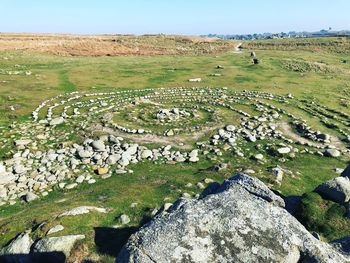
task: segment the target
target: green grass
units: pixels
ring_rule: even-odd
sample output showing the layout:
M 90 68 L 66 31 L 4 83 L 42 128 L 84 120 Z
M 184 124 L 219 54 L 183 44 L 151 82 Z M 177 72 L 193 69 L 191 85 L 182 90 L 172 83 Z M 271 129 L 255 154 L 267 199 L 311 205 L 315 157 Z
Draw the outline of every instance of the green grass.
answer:
M 345 207 L 339 204 L 335 203 L 331 201 L 324 200 L 316 193 L 312 192 L 303 195 L 302 200 L 296 215 L 299 220 L 305 225 L 305 227 L 311 231 L 314 231 L 321 234 L 326 241 L 331 241 L 348 235 L 350 231 L 350 223 L 348 218 L 344 217 L 346 211 Z
M 61 57 L 20 51 L 2 52 L 0 54 L 0 69 L 11 68 L 16 64 L 23 65 L 34 73 L 30 76 L 18 75 L 0 75 L 0 125 L 7 127 L 3 138 L 9 138 L 12 134 L 7 124 L 13 121 L 22 121 L 30 116 L 31 111 L 44 100 L 60 94 L 74 91 L 89 92 L 100 92 L 121 89 L 135 89 L 186 86 L 217 87 L 227 87 L 233 91 L 254 90 L 284 95 L 291 93 L 299 99 L 312 99 L 322 105 L 350 114 L 349 103 L 340 103 L 350 99 L 350 64 L 339 63 L 341 59 L 350 60 L 350 54 L 346 52 L 347 42 L 342 40 L 320 39 L 300 44 L 302 40 L 262 41 L 247 43 L 247 47 L 255 50 L 261 62 L 259 65 L 252 65 L 249 51 L 238 55 L 231 52 L 214 55 L 183 55 L 104 57 Z M 299 154 L 293 159 L 286 158 L 286 162 L 282 163 L 272 156 L 265 154 L 266 164 L 260 164 L 250 158 L 254 153 L 260 152 L 256 148 L 257 144 L 267 145 L 270 141 L 260 141 L 243 145 L 246 158 L 238 158 L 228 151 L 214 161 L 209 161 L 204 158 L 197 164 L 152 164 L 146 162 L 132 166 L 134 174 L 115 175 L 105 180 L 98 180 L 95 185 L 82 184 L 77 188 L 69 191 L 55 190 L 46 197 L 28 204 L 18 203 L 12 206 L 0 206 L 0 245 L 4 245 L 17 234 L 42 222 L 47 222 L 43 229 L 35 232 L 36 237 L 42 237 L 50 227 L 60 223 L 67 228 L 58 235 L 84 233 L 87 237 L 84 242 L 88 245 L 89 250 L 100 255 L 102 262 L 111 262 L 129 234 L 142 224 L 143 220 L 150 214 L 150 210 L 165 203 L 174 201 L 185 191 L 193 194 L 201 192 L 196 187 L 186 188 L 187 183 L 195 184 L 208 176 L 220 182 L 240 169 L 251 168 L 258 172 L 254 175 L 268 183 L 272 182 L 270 168 L 278 164 L 291 171 L 293 175 L 285 174 L 281 187 L 275 184 L 273 188 L 286 196 L 293 195 L 303 196 L 299 218 L 308 229 L 321 233 L 325 239 L 329 240 L 350 234 L 348 221 L 343 216 L 344 208 L 329 201 L 322 200 L 317 194 L 311 193 L 318 184 L 336 176 L 332 168 L 344 168 L 348 160 L 319 157 L 313 155 Z M 342 73 L 330 71 L 312 71 L 299 72 L 283 67 L 283 62 L 289 59 L 314 63 L 322 60 L 327 66 L 341 69 Z M 92 214 L 75 217 L 56 218 L 57 214 L 80 205 L 89 205 L 102 206 L 112 210 L 107 214 Z M 271 101 L 266 101 L 307 120 L 314 130 L 319 130 L 335 135 L 339 133 L 325 127 L 319 120 L 292 106 Z M 240 116 L 227 110 L 220 108 L 222 123 L 238 124 Z M 123 213 L 128 214 L 132 220 L 131 224 L 124 229 L 110 228 L 118 223 L 118 217 Z M 218 174 L 208 169 L 218 162 L 230 162 L 230 168 L 226 171 Z M 244 105 L 233 103 L 232 105 L 250 114 L 258 114 L 252 104 Z M 0 151 L 0 158 L 7 156 L 10 150 L 10 144 L 6 144 Z M 115 116 L 116 120 L 127 123 L 128 111 Z M 83 139 L 80 134 L 71 134 L 68 139 L 80 143 Z M 200 77 L 204 81 L 195 84 L 189 83 L 188 78 Z M 191 138 L 183 136 L 184 141 L 192 145 L 196 142 Z M 69 127 L 62 125 L 56 129 L 69 132 Z M 224 74 L 220 77 L 209 77 L 215 72 Z M 135 209 L 129 207 L 134 201 L 139 204 Z M 198 123 L 207 120 L 210 116 L 205 115 Z M 206 134 L 201 140 L 207 139 L 213 134 Z M 225 69 L 217 70 L 216 65 L 222 65 Z M 15 111 L 9 110 L 12 105 L 17 106 Z M 8 60 L 1 59 L 5 56 L 12 58 Z M 159 146 L 154 143 L 148 146 Z
M 76 86 L 70 81 L 67 73 L 69 72 L 66 70 L 61 70 L 60 72 L 59 70 L 60 77 L 60 81 L 61 81 L 60 85 L 62 88 L 64 93 L 69 93 L 75 91 L 76 91 Z

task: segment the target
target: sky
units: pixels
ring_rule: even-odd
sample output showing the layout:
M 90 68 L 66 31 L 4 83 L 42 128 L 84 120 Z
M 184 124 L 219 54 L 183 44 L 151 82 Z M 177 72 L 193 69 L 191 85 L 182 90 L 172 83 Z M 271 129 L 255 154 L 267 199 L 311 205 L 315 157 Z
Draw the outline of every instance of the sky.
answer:
M 0 32 L 62 33 L 87 34 L 156 34 L 160 33 L 171 34 L 196 35 L 213 33 L 222 34 L 238 34 L 251 33 L 301 31 L 316 31 L 331 27 L 335 30 L 350 29 L 350 0 L 113 0 L 0 0 Z

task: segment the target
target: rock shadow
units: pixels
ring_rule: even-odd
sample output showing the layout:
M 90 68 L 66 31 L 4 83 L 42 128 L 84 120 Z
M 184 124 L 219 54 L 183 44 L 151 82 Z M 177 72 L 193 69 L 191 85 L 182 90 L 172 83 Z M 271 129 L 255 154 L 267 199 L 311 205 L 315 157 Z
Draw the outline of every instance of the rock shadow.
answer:
M 66 261 L 66 257 L 63 252 L 39 252 L 37 253 L 24 254 L 20 254 L 4 255 L 0 256 L 0 263 L 49 263 L 47 262 L 54 263 L 63 263 Z
M 99 253 L 115 257 L 117 257 L 119 253 L 122 248 L 126 243 L 129 237 L 139 229 L 138 227 L 111 228 L 105 227 L 94 227 L 95 235 L 95 239 L 94 237 L 95 244 Z

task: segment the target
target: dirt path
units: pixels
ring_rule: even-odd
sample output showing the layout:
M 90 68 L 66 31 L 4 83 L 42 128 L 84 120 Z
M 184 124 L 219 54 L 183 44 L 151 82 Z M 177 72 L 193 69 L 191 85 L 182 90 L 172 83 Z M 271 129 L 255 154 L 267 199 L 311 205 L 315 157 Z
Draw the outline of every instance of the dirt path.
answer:
M 288 122 L 281 122 L 283 123 L 279 123 L 277 127 L 283 132 L 283 134 L 298 142 L 303 143 L 307 143 L 315 147 L 321 146 L 322 148 L 324 145 L 325 144 L 318 143 L 303 137 L 293 131 L 292 128 Z M 331 140 L 331 145 L 337 148 L 338 149 L 344 149 L 346 148 L 344 144 L 340 140 L 339 138 L 335 136 L 331 136 L 330 142 Z
M 199 131 L 188 135 L 184 134 L 177 135 L 169 137 L 156 135 L 152 134 L 130 134 L 126 133 L 106 127 L 101 127 L 103 126 L 99 125 L 95 126 L 91 129 L 92 134 L 101 132 L 118 136 L 129 139 L 137 143 L 141 144 L 150 143 L 154 143 L 166 145 L 171 145 L 180 149 L 189 150 L 194 147 L 190 144 L 183 143 L 189 140 L 197 141 L 208 133 L 222 127 L 224 125 L 218 125 L 210 127 L 206 127 Z

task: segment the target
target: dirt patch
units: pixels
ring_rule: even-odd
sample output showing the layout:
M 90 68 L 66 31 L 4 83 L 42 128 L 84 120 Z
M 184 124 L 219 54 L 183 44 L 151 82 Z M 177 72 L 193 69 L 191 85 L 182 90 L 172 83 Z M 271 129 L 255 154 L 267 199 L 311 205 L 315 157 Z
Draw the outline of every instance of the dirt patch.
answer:
M 215 38 L 209 38 L 193 36 L 159 35 L 145 35 L 141 36 L 129 35 L 70 35 L 48 34 L 6 34 L 0 34 L 0 51 L 13 50 L 26 50 L 47 53 L 62 56 L 115 56 L 138 55 L 158 55 L 181 54 L 203 54 L 223 52 L 230 50 L 234 45 L 234 41 L 226 41 Z
M 171 145 L 177 148 L 185 150 L 190 150 L 194 147 L 190 144 L 183 143 L 188 140 L 191 140 L 195 142 L 207 134 L 223 126 L 222 125 L 218 125 L 210 127 L 206 127 L 199 131 L 193 133 L 189 135 L 183 134 L 173 136 L 169 137 L 149 134 L 130 134 L 126 133 L 106 127 L 103 127 L 100 125 L 91 128 L 92 134 L 104 133 L 113 135 L 118 136 L 129 139 L 136 143 L 143 144 L 153 143 L 158 144 L 167 145 Z
M 278 124 L 278 128 L 282 131 L 283 134 L 297 142 L 304 143 L 308 143 L 308 144 L 313 146 L 314 147 L 324 146 L 324 145 L 320 143 L 314 142 L 313 141 L 303 137 L 293 131 L 293 130 L 289 123 L 285 122 L 283 122 Z M 331 136 L 330 142 L 331 140 L 331 145 L 339 149 L 344 149 L 346 148 L 342 141 L 337 137 L 335 136 Z

